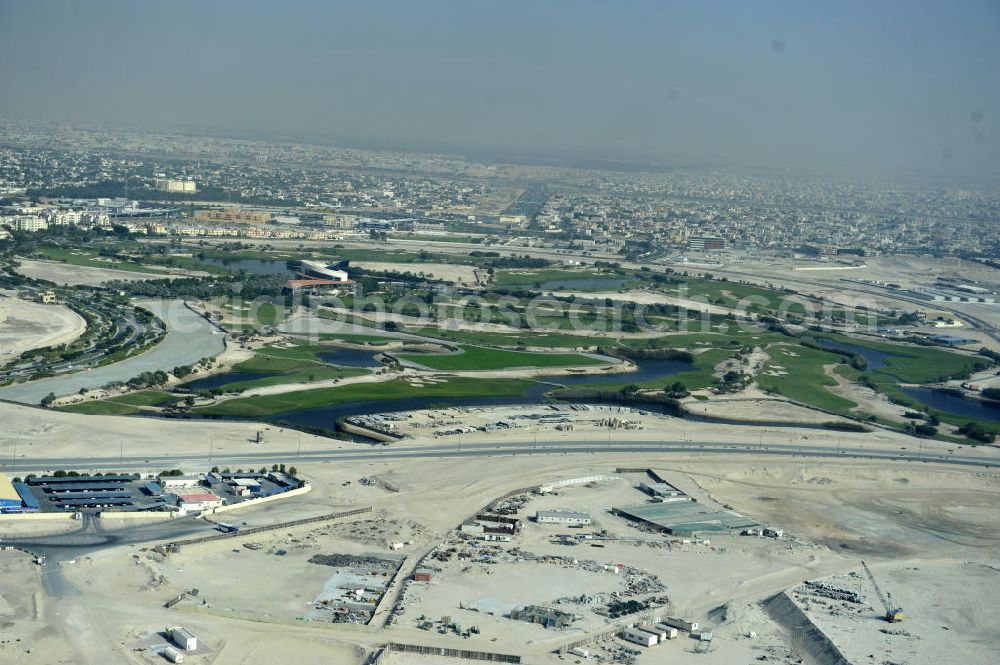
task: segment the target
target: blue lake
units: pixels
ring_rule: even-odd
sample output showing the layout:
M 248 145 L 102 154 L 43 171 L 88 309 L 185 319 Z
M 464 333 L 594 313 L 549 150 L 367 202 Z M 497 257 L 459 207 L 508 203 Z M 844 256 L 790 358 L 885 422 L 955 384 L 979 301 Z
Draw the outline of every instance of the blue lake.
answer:
M 200 262 L 222 267 L 235 271 L 241 271 L 262 275 L 285 275 L 292 276 L 294 273 L 288 269 L 285 261 L 270 260 L 248 259 L 204 258 L 199 259 L 195 257 Z
M 882 368 L 886 366 L 886 359 L 900 356 L 897 354 L 888 353 L 853 344 L 836 342 L 827 338 L 813 338 L 804 336 L 802 339 L 813 343 L 822 348 L 833 351 L 842 351 L 859 354 L 867 360 L 869 370 L 873 370 Z
M 900 388 L 907 395 L 935 409 L 960 416 L 1000 422 L 1000 405 L 994 407 L 992 403 L 969 399 L 929 388 L 918 387 Z

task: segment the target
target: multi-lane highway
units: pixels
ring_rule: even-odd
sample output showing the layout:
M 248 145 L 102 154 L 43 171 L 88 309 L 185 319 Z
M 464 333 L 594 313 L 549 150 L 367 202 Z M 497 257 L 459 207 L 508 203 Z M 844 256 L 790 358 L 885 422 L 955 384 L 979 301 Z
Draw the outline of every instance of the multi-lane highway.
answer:
M 254 467 L 280 462 L 296 464 L 361 461 L 378 459 L 473 458 L 494 456 L 617 453 L 728 455 L 753 455 L 810 458 L 845 458 L 918 462 L 932 462 L 975 467 L 1000 467 L 1000 456 L 991 448 L 956 447 L 946 450 L 939 444 L 923 446 L 918 440 L 908 447 L 862 446 L 852 445 L 848 447 L 792 444 L 738 444 L 730 442 L 706 440 L 671 440 L 653 441 L 617 436 L 611 441 L 580 439 L 549 442 L 513 439 L 500 442 L 439 442 L 423 445 L 388 445 L 346 444 L 298 451 L 294 448 L 281 449 L 260 447 L 246 452 L 228 453 L 191 452 L 144 456 L 124 456 L 34 457 L 3 461 L 0 468 L 10 473 L 44 472 L 58 469 L 75 470 L 159 471 L 166 468 L 203 469 L 213 466 Z

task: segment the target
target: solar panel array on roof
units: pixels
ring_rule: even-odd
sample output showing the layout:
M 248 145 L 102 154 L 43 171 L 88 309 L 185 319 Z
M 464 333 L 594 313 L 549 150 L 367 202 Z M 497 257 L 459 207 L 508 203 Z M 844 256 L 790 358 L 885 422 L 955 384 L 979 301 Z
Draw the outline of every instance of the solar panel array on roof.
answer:
M 69 499 L 57 501 L 58 505 L 66 506 L 81 507 L 123 506 L 132 506 L 134 502 L 129 499 L 95 498 L 79 498 L 77 499 Z
M 82 476 L 37 476 L 26 479 L 29 485 L 77 483 L 98 482 L 109 482 L 124 483 L 133 481 L 137 477 L 129 475 L 107 476 Z
M 613 512 L 631 519 L 648 523 L 674 534 L 688 534 L 706 531 L 731 531 L 759 525 L 752 520 L 732 511 L 711 507 L 693 501 L 689 502 L 656 503 L 614 508 Z
M 12 484 L 22 500 L 26 510 L 33 511 L 39 510 L 40 504 L 37 498 L 32 493 L 26 484 L 22 482 L 14 482 Z
M 117 492 L 125 490 L 126 485 L 122 484 L 81 483 L 79 484 L 65 485 L 61 485 L 54 487 L 44 487 L 43 489 L 46 493 L 59 494 L 70 492 Z
M 79 499 L 88 499 L 96 501 L 104 501 L 110 499 L 131 499 L 132 495 L 126 492 L 120 493 L 100 493 L 98 494 L 83 492 L 77 493 L 66 493 L 55 495 L 48 495 L 50 501 L 59 503 Z

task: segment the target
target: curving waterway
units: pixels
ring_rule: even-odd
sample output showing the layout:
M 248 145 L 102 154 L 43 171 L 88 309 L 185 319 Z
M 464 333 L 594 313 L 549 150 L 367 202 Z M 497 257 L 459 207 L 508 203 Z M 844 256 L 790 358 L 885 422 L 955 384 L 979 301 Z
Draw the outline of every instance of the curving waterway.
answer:
M 216 356 L 224 350 L 224 338 L 210 322 L 188 308 L 182 300 L 157 300 L 153 301 L 137 301 L 136 305 L 151 311 L 166 324 L 167 332 L 162 341 L 146 352 L 118 362 L 88 370 L 8 386 L 0 389 L 0 399 L 29 404 L 37 404 L 51 392 L 58 396 L 73 394 L 83 389 L 89 390 L 99 388 L 111 382 L 123 382 L 146 371 L 169 370 L 177 366 L 196 363 L 202 358 Z

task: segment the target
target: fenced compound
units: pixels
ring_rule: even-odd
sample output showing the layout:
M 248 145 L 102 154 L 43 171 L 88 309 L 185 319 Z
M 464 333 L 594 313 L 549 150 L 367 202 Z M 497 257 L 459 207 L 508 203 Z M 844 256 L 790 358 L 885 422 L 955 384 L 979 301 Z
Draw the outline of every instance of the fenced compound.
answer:
M 275 524 L 242 529 L 236 532 L 222 533 L 213 533 L 212 535 L 172 542 L 171 545 L 186 546 L 251 535 L 287 528 L 348 517 L 372 512 L 372 506 L 358 509 L 296 520 Z
M 521 663 L 521 657 L 517 655 L 505 654 L 490 652 L 418 645 L 411 644 L 390 642 L 384 648 L 377 658 L 382 659 L 386 654 L 394 652 L 405 653 L 412 653 L 460 658 L 470 660 L 504 663 Z

